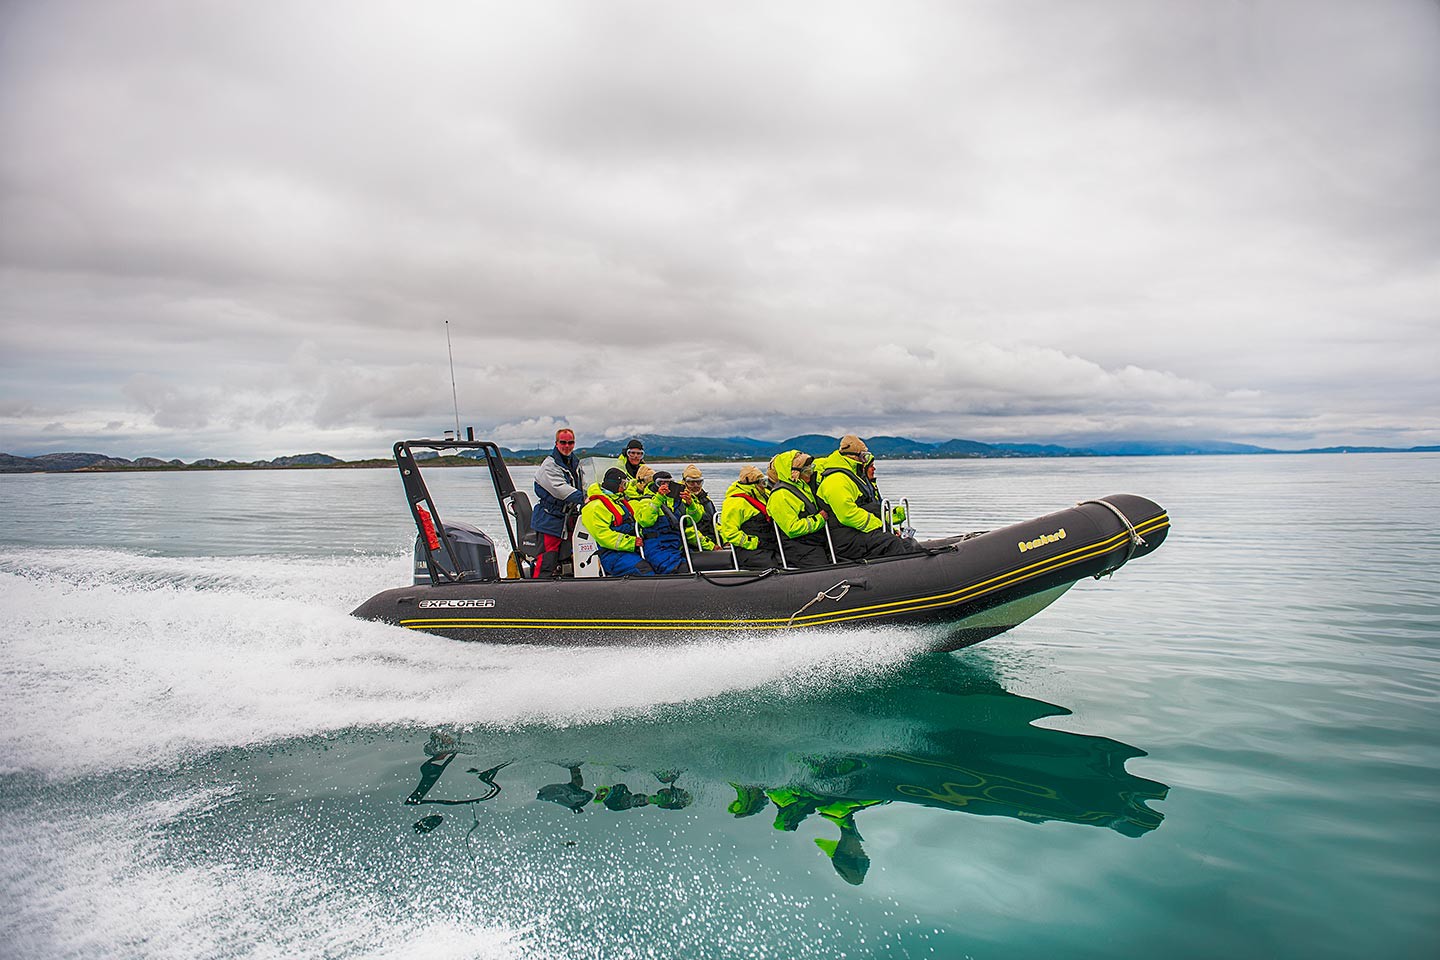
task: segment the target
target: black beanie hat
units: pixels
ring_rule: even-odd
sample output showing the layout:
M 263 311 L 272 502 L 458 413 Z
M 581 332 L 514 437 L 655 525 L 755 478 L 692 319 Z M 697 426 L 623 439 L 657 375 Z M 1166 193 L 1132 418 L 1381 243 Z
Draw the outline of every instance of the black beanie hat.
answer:
M 613 494 L 618 493 L 622 486 L 629 478 L 627 473 L 621 469 L 612 467 L 606 471 L 601 484 L 601 488 Z
M 638 438 L 632 438 L 627 443 L 622 452 L 627 452 L 632 449 L 637 449 L 643 452 L 644 450 L 644 443 Z

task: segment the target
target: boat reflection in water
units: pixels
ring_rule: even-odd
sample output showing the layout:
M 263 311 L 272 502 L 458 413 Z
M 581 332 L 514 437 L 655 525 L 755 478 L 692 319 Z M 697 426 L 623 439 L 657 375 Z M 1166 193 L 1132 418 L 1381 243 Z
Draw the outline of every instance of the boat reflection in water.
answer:
M 1109 828 L 1134 838 L 1158 827 L 1163 816 L 1145 804 L 1166 797 L 1167 785 L 1130 774 L 1124 764 L 1145 752 L 1113 739 L 1033 726 L 1035 720 L 1069 714 L 1065 708 L 1009 693 L 980 668 L 941 654 L 861 691 L 832 691 L 808 697 L 759 692 L 675 708 L 642 719 L 567 728 L 469 732 L 435 731 L 426 746 L 418 784 L 405 804 L 471 805 L 496 798 L 505 786 L 535 802 L 606 815 L 640 809 L 713 811 L 713 815 L 768 822 L 778 831 L 794 831 L 811 816 L 833 828 L 833 835 L 814 840 L 846 882 L 861 884 L 870 865 L 857 821 L 883 817 L 876 808 L 898 803 L 1036 822 L 1055 821 Z M 460 756 L 480 789 L 461 799 L 431 799 L 431 790 Z M 415 824 L 417 833 L 431 830 L 440 822 L 434 813 Z

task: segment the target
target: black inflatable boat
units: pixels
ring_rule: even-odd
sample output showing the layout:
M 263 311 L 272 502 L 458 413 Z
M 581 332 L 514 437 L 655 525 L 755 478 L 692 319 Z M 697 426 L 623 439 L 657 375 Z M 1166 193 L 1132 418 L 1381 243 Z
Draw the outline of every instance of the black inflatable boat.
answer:
M 516 490 L 496 444 L 472 440 L 404 440 L 393 447 L 417 530 L 415 583 L 375 595 L 354 611 L 355 616 L 469 641 L 571 645 L 676 643 L 699 636 L 743 632 L 877 625 L 929 626 L 935 650 L 957 650 L 1005 631 L 1045 608 L 1080 579 L 1104 576 L 1159 547 L 1170 528 L 1165 510 L 1148 499 L 1129 494 L 1114 495 L 988 532 L 921 542 L 926 553 L 809 569 L 736 570 L 729 551 L 696 552 L 689 557 L 690 571 L 671 576 L 614 578 L 590 576 L 537 580 L 526 577 L 539 550 L 529 525 L 530 503 L 525 493 Z M 488 465 L 511 549 L 507 575 L 502 577 L 493 540 L 471 525 L 443 521 L 425 484 L 414 450 L 469 450 Z M 579 561 L 586 538 L 583 527 L 577 533 L 575 570 L 591 565 Z

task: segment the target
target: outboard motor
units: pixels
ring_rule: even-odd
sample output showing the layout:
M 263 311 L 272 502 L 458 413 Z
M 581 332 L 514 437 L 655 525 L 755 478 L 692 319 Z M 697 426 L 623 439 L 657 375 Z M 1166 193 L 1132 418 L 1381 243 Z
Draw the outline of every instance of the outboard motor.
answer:
M 474 580 L 500 580 L 500 575 L 494 544 L 489 536 L 475 526 L 466 523 L 449 521 L 444 524 L 443 535 L 447 537 L 464 572 Z M 427 586 L 431 584 L 426 558 L 425 546 L 420 536 L 416 537 L 414 551 L 414 586 Z M 433 551 L 434 562 L 444 571 L 451 573 L 449 556 L 443 547 Z

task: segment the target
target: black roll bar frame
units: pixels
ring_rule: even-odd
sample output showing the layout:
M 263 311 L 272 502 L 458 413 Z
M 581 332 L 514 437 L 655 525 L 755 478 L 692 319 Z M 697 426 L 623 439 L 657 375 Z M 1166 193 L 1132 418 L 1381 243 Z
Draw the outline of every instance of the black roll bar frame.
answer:
M 511 512 L 516 489 L 498 446 L 494 442 L 474 440 L 473 429 L 468 429 L 468 439 L 418 439 L 395 442 L 393 449 L 409 507 L 419 535 L 432 584 L 465 582 L 473 577 L 467 577 L 444 530 L 439 512 L 424 480 L 413 450 L 480 450 L 484 455 L 513 554 L 523 566 L 524 562 Z M 434 527 L 434 532 L 450 562 L 452 573 L 435 562 L 436 549 L 430 546 L 420 511 L 427 508 Z

